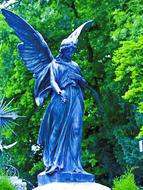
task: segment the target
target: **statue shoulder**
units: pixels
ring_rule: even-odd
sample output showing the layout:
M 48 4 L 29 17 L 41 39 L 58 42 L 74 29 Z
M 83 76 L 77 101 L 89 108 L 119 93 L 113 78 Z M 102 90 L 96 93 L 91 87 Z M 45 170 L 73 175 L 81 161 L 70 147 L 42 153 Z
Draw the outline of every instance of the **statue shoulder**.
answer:
M 75 61 L 71 61 L 71 62 L 74 66 L 79 67 L 79 66 Z
M 81 72 L 81 70 L 79 66 L 76 62 L 72 61 L 71 60 L 72 65 L 76 68 L 79 69 L 77 70 Z

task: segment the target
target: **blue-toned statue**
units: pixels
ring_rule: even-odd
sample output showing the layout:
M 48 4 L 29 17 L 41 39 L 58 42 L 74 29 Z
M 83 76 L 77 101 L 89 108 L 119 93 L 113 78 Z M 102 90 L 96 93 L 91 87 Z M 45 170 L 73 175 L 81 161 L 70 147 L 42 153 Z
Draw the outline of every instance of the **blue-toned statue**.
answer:
M 37 31 L 19 16 L 7 10 L 2 9 L 2 13 L 5 17 L 6 22 L 13 28 L 16 34 L 22 42 L 22 43 L 17 46 L 24 63 L 33 74 L 36 80 L 34 92 L 36 102 L 38 106 L 42 106 L 45 99 L 51 94 L 51 101 L 45 112 L 40 128 L 38 140 L 38 144 L 42 145 L 44 149 L 43 156 L 44 164 L 46 168 L 46 174 L 50 176 L 61 173 L 80 174 L 88 174 L 83 169 L 81 163 L 81 150 L 82 128 L 82 120 L 84 107 L 83 100 L 83 86 L 88 82 L 82 77 L 79 65 L 72 60 L 72 56 L 76 50 L 77 41 L 81 31 L 91 25 L 92 21 L 89 21 L 83 24 L 79 27 L 67 38 L 62 41 L 59 53 L 55 59 L 53 57 L 47 44 L 39 32 Z M 77 178 L 82 181 L 93 181 L 94 177 L 92 176 L 86 180 Z M 70 181 L 79 181 L 74 179 L 67 179 Z

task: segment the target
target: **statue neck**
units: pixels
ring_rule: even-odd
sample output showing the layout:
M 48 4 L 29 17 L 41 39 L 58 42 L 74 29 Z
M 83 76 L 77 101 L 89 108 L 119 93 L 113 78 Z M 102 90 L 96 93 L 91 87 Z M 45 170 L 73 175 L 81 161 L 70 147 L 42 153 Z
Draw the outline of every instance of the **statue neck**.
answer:
M 70 62 L 71 64 L 72 61 L 70 57 L 63 56 L 65 55 L 60 53 L 59 53 L 56 58 L 57 60 L 61 60 L 63 62 Z

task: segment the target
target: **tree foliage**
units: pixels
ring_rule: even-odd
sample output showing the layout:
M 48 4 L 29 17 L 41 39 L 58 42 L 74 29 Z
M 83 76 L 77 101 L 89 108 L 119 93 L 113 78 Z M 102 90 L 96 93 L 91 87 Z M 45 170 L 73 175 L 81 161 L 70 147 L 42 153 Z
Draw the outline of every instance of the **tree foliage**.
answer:
M 74 59 L 80 66 L 84 76 L 90 83 L 93 90 L 85 89 L 85 108 L 83 132 L 82 153 L 83 166 L 87 171 L 95 174 L 98 182 L 111 185 L 114 177 L 121 174 L 125 170 L 127 166 L 131 167 L 136 165 L 140 167 L 136 173 L 138 180 L 141 184 L 141 180 L 139 176 L 143 169 L 142 164 L 142 157 L 138 151 L 138 142 L 135 138 L 143 124 L 142 114 L 138 112 L 136 106 L 141 113 L 143 109 L 142 104 L 142 91 L 143 87 L 142 76 L 142 45 L 143 41 L 142 32 L 142 2 L 139 0 L 118 1 L 112 0 L 110 2 L 106 0 L 98 1 L 100 0 L 93 1 L 87 0 L 83 1 L 79 0 L 62 1 L 60 0 L 56 1 L 38 0 L 35 1 L 23 0 L 9 6 L 8 8 L 23 17 L 37 30 L 41 33 L 48 44 L 55 57 L 58 52 L 61 41 L 71 33 L 78 26 L 86 21 L 93 19 L 94 23 L 92 27 L 82 34 L 78 44 L 78 50 L 74 57 Z M 17 50 L 17 45 L 19 41 L 12 30 L 7 25 L 2 15 L 0 17 L 0 95 L 5 94 L 7 99 L 14 98 L 13 106 L 18 108 L 19 114 L 27 117 L 19 120 L 19 127 L 12 128 L 17 132 L 17 137 L 9 133 L 7 141 L 14 141 L 15 137 L 18 142 L 17 146 L 12 151 L 14 164 L 21 170 L 21 174 L 25 177 L 34 176 L 36 180 L 36 174 L 44 169 L 41 159 L 41 152 L 32 152 L 31 147 L 36 143 L 40 124 L 40 120 L 49 101 L 48 99 L 44 107 L 40 108 L 36 106 L 33 95 L 34 81 L 32 75 L 25 67 L 21 60 Z
M 121 3 L 119 8 L 113 12 L 114 17 L 117 28 L 113 33 L 112 35 L 113 35 L 114 40 L 118 40 L 119 46 L 119 47 L 114 53 L 113 59 L 114 63 L 116 77 L 116 81 L 123 81 L 126 85 L 126 89 L 123 95 L 123 99 L 124 98 L 130 102 L 131 102 L 138 105 L 139 112 L 143 112 L 143 93 L 142 95 L 143 89 L 143 59 L 142 55 L 143 35 L 143 25 L 142 21 L 143 17 L 142 13 L 143 5 L 142 1 L 138 0 L 135 1 L 129 1 L 122 3 Z
M 135 181 L 133 173 L 130 171 L 127 172 L 119 178 L 116 178 L 114 181 L 114 185 L 113 190 L 128 190 L 130 189 L 135 190 L 139 190 L 139 189 L 136 184 Z

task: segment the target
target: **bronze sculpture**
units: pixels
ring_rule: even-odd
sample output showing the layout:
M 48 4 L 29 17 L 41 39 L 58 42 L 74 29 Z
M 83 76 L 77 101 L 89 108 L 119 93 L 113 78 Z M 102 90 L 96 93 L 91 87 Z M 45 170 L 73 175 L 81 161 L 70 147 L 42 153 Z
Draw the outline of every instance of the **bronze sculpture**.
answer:
M 88 82 L 82 77 L 79 65 L 72 60 L 72 56 L 76 50 L 77 41 L 81 31 L 91 25 L 92 21 L 89 21 L 83 24 L 79 27 L 67 38 L 62 41 L 59 53 L 55 59 L 53 57 L 47 44 L 39 32 L 38 32 L 23 19 L 19 16 L 7 10 L 2 9 L 2 13 L 5 17 L 6 22 L 13 28 L 16 34 L 23 43 L 18 45 L 19 52 L 22 58 L 24 63 L 33 74 L 36 80 L 34 92 L 37 105 L 39 106 L 43 105 L 44 100 L 52 93 L 51 101 L 46 110 L 41 123 L 38 139 L 38 144 L 42 145 L 44 148 L 43 158 L 46 169 L 46 175 L 52 176 L 56 173 L 61 174 L 59 173 L 83 174 L 84 178 L 76 180 L 77 175 L 74 179 L 63 179 L 63 181 L 94 181 L 93 175 L 86 177 L 87 174 L 82 167 L 81 162 L 81 150 L 82 128 L 82 120 L 84 107 L 83 100 L 83 86 Z

